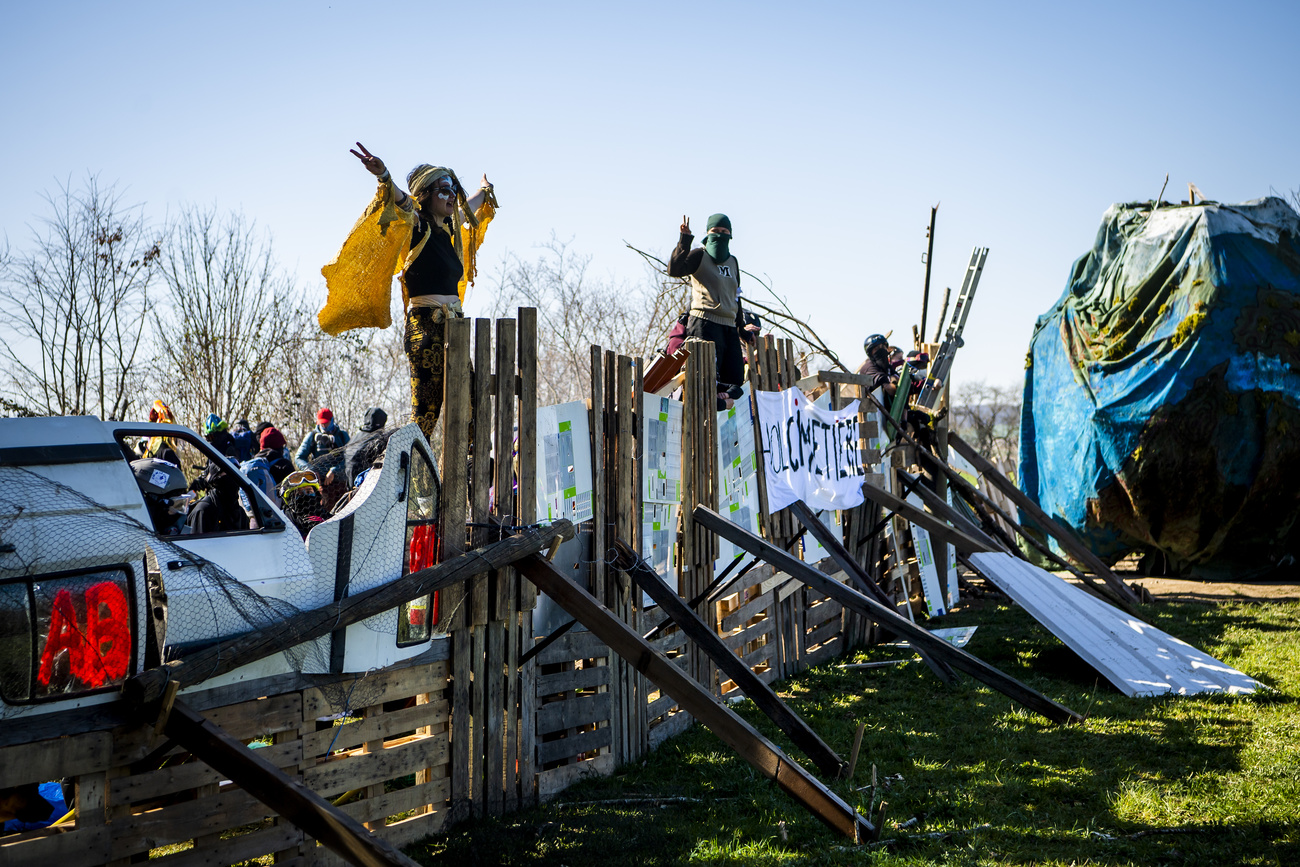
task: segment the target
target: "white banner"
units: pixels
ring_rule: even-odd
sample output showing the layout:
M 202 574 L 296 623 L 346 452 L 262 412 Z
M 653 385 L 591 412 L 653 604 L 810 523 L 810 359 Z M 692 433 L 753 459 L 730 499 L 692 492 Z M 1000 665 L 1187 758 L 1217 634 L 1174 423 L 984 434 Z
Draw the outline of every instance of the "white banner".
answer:
M 862 487 L 864 474 L 859 443 L 858 400 L 838 411 L 823 410 L 814 406 L 798 388 L 778 392 L 756 392 L 769 511 L 775 512 L 801 499 L 813 510 L 852 508 L 864 502 Z

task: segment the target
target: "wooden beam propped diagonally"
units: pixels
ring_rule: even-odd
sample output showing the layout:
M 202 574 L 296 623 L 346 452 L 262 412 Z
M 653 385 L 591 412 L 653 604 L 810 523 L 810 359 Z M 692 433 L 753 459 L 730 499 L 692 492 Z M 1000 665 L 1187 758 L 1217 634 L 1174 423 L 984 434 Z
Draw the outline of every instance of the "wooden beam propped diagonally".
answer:
M 753 767 L 797 800 L 823 823 L 856 842 L 874 837 L 876 827 L 741 718 L 603 606 L 588 592 L 539 555 L 533 555 L 514 564 L 520 572 L 585 626 L 614 652 L 626 660 L 734 750 Z
M 1057 723 L 1076 723 L 1084 720 L 1080 714 L 1054 701 L 963 650 L 954 646 L 873 599 L 831 579 L 802 561 L 704 507 L 696 507 L 694 515 L 695 521 L 780 570 L 803 582 L 820 594 L 829 596 L 844 606 L 907 638 L 914 648 L 921 649 L 1012 698 L 1026 707 Z
M 639 587 L 661 606 L 670 619 L 714 661 L 718 666 L 817 766 L 822 773 L 831 777 L 842 776 L 845 766 L 843 760 L 749 668 L 743 659 L 725 645 L 720 638 L 626 543 L 620 539 L 615 541 L 618 558 L 613 565 L 628 574 Z

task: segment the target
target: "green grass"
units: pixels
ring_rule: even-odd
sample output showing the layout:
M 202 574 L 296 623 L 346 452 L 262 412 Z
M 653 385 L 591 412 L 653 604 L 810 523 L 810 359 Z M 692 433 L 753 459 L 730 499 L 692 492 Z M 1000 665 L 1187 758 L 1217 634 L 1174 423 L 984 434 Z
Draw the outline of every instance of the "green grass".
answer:
M 1147 608 L 1155 625 L 1266 682 L 1277 691 L 1251 697 L 1125 698 L 1019 608 L 981 604 L 944 619 L 943 625 L 980 625 L 968 650 L 1089 718 L 1082 726 L 1056 727 L 971 680 L 945 688 L 921 664 L 867 671 L 845 671 L 828 664 L 777 686 L 784 698 L 847 760 L 858 721 L 867 727 L 855 779 L 829 783 L 838 794 L 863 812 L 871 808 L 871 764 L 882 783 L 874 801 L 888 804 L 880 846 L 855 846 L 827 829 L 698 725 L 639 763 L 571 788 L 549 805 L 497 819 L 472 821 L 406 851 L 422 863 L 535 865 L 810 864 L 953 865 L 1015 864 L 1300 865 L 1300 718 L 1296 714 L 1300 683 L 1300 605 L 1163 603 Z M 797 760 L 802 755 L 747 701 L 738 711 Z M 685 796 L 699 802 L 626 806 L 580 803 L 615 799 Z M 856 661 L 896 657 L 898 648 L 874 648 L 851 655 Z

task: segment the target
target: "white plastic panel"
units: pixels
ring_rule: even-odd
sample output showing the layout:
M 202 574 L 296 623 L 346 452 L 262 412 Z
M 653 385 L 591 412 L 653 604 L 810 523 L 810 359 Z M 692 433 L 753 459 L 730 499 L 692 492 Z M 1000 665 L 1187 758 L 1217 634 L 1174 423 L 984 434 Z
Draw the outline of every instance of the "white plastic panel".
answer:
M 1132 617 L 1083 590 L 1035 566 L 1005 553 L 976 553 L 969 559 L 978 570 L 1127 695 L 1194 694 L 1213 692 L 1249 694 L 1262 686 L 1259 682 L 1190 645 Z

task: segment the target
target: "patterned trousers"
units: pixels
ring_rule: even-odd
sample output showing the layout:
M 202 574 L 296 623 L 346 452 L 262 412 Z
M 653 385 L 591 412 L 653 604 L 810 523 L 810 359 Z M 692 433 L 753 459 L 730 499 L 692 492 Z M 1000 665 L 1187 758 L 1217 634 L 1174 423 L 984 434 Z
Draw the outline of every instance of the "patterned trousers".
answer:
M 410 366 L 412 402 L 411 419 L 419 425 L 426 438 L 432 440 L 434 427 L 440 415 L 444 393 L 445 336 L 445 315 L 441 309 L 423 307 L 412 307 L 407 311 L 405 333 L 405 348 Z

